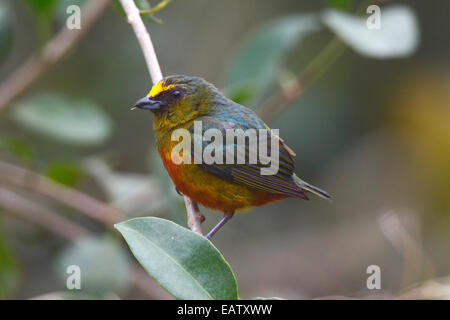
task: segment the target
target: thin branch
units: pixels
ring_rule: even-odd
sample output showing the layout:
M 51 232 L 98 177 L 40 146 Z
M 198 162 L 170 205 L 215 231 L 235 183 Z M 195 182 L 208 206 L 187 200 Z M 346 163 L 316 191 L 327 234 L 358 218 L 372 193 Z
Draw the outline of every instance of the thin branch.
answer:
M 54 182 L 47 178 L 33 172 L 11 164 L 0 161 L 0 181 L 19 187 L 30 190 L 59 202 L 76 209 L 95 220 L 110 226 L 120 220 L 120 214 L 115 208 L 107 204 L 89 196 L 86 194 L 76 190 Z
M 192 213 L 187 215 L 187 225 L 192 231 L 201 235 L 203 234 L 201 228 L 201 224 L 205 219 L 204 215 L 200 212 L 198 205 L 189 198 L 188 197 L 184 197 L 185 204 L 187 209 L 187 212 L 191 212 Z
M 152 81 L 154 84 L 160 81 L 163 77 L 151 39 L 151 38 L 141 18 L 139 9 L 136 6 L 133 0 L 120 0 L 121 3 L 127 16 L 128 22 L 132 27 L 139 43 L 141 47 Z
M 46 208 L 11 191 L 4 188 L 0 188 L 0 206 L 4 211 L 6 213 L 12 214 L 30 223 L 41 227 L 59 236 L 68 240 L 73 241 L 86 236 L 89 234 L 88 230 L 77 224 L 70 221 L 71 220 L 66 219 Z
M 322 50 L 310 61 L 301 75 L 294 81 L 285 88 L 281 88 L 281 90 L 268 99 L 269 102 L 256 110 L 258 114 L 263 120 L 269 120 L 276 115 L 291 105 L 292 102 L 305 92 L 307 88 L 320 78 L 336 63 L 346 50 L 346 47 L 342 41 L 335 35 Z M 365 12 L 367 6 L 374 2 L 379 3 L 388 0 L 368 0 L 362 2 L 360 6 L 355 11 L 359 13 Z
M 143 52 L 152 81 L 154 84 L 160 81 L 163 77 L 155 51 L 149 34 L 141 18 L 139 9 L 136 6 L 133 0 L 120 0 L 121 3 L 127 16 L 128 22 L 132 27 L 133 29 Z M 194 232 L 202 234 L 201 230 L 202 216 L 204 218 L 198 209 L 198 205 L 189 198 L 184 195 L 186 207 L 188 223 Z
M 345 51 L 345 45 L 336 37 L 334 37 L 305 68 L 303 72 L 295 81 L 291 81 L 287 86 L 283 88 L 268 99 L 268 103 L 257 109 L 258 115 L 265 121 L 269 120 L 288 107 L 289 107 L 292 102 L 304 93 L 306 89 L 321 77 L 335 64 Z
M 64 26 L 55 37 L 44 46 L 40 52 L 32 56 L 21 66 L 4 82 L 0 86 L 0 110 L 6 107 L 16 98 L 21 94 L 38 78 L 54 64 L 59 60 L 84 36 L 93 24 L 108 6 L 111 0 L 91 0 L 82 7 L 82 24 L 81 29 L 75 29 L 71 30 Z

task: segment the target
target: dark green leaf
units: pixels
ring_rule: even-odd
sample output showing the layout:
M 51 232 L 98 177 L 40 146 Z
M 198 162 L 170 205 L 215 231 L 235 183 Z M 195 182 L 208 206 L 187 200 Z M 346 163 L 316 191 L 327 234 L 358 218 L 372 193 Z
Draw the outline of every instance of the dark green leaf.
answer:
M 11 10 L 7 7 L 5 3 L 1 2 L 0 5 L 0 66 L 4 62 L 6 57 L 9 52 L 12 45 L 13 34 L 11 14 Z
M 123 17 L 126 17 L 126 15 L 121 4 L 119 0 L 112 0 L 111 5 L 115 12 Z
M 245 104 L 246 101 L 248 101 L 254 96 L 255 92 L 255 88 L 248 83 L 241 83 L 241 85 L 237 84 L 239 85 L 230 86 L 224 89 L 224 94 L 230 99 L 237 103 L 241 104 Z
M 172 295 L 179 299 L 238 299 L 236 280 L 229 266 L 220 253 L 207 239 L 170 221 L 153 217 L 137 218 L 114 225 L 123 235 L 135 257 L 155 280 Z
M 77 163 L 71 162 L 53 162 L 47 167 L 46 171 L 46 175 L 51 179 L 57 182 L 67 186 L 75 186 L 79 181 L 83 174 L 82 168 Z
M 350 7 L 353 1 L 351 0 L 327 0 L 328 3 L 331 7 L 342 10 L 348 10 Z
M 112 127 L 112 123 L 107 114 L 97 105 L 93 102 L 88 100 L 71 100 L 63 96 L 55 94 L 42 94 L 17 103 L 13 110 L 13 119 L 18 123 L 24 127 L 52 139 L 74 144 L 83 145 L 94 145 L 103 142 L 110 135 Z
M 305 36 L 317 30 L 319 26 L 315 15 L 290 15 L 263 25 L 254 32 L 242 46 L 233 60 L 228 72 L 226 86 L 238 86 L 248 88 L 257 94 L 262 91 L 277 78 L 280 67 L 285 53 L 299 42 Z
M 33 12 L 34 13 L 39 16 L 43 16 L 50 17 L 58 1 L 59 0 L 21 0 L 24 2 L 30 7 Z
M 0 150 L 3 150 L 11 154 L 16 157 L 20 160 L 27 165 L 30 165 L 33 160 L 34 156 L 34 151 L 31 145 L 26 141 L 20 138 L 4 136 L 5 137 L 0 137 Z
M 19 274 L 18 267 L 14 258 L 12 254 L 4 241 L 3 234 L 0 234 L 0 299 L 6 298 L 16 287 L 18 283 L 18 278 Z

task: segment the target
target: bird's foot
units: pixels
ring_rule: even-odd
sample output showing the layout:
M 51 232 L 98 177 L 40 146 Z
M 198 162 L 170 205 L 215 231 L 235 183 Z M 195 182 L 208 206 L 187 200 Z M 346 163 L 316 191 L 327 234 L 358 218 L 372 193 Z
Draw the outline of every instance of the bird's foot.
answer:
M 234 213 L 233 211 L 231 214 L 227 214 L 225 213 L 221 219 L 211 230 L 205 237 L 209 240 L 210 240 L 215 233 L 220 229 L 233 217 Z

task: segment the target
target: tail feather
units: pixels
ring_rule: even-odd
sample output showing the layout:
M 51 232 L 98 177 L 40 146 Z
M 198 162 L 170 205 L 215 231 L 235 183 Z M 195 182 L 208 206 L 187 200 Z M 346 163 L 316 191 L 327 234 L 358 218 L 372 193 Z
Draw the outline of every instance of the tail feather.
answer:
M 331 196 L 325 191 L 306 182 L 299 178 L 298 176 L 294 175 L 294 180 L 297 185 L 304 190 L 305 190 L 314 194 L 325 199 L 330 200 L 331 198 Z

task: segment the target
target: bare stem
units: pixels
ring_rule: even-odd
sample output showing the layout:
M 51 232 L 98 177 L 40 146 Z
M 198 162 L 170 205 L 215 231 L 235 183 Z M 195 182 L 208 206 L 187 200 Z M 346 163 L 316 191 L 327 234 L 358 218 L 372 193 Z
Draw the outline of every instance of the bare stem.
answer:
M 257 109 L 258 115 L 264 120 L 269 120 L 277 114 L 278 114 L 289 106 L 291 102 L 296 99 L 305 92 L 306 88 L 311 85 L 320 78 L 335 64 L 345 51 L 345 45 L 336 37 L 334 37 L 305 68 L 301 75 L 296 80 L 291 82 L 287 87 L 281 89 L 268 99 L 268 103 Z
M 139 9 L 136 6 L 133 0 L 120 0 L 120 1 L 127 16 L 128 22 L 131 25 L 133 29 L 143 52 L 152 81 L 154 84 L 160 81 L 163 77 L 155 51 L 149 34 L 141 18 Z M 202 234 L 201 230 L 202 216 L 204 218 L 200 212 L 197 204 L 188 197 L 184 196 L 186 207 L 188 224 L 192 231 Z
M 79 238 L 87 236 L 89 233 L 87 229 L 62 217 L 50 210 L 38 204 L 4 188 L 0 188 L 0 207 L 7 213 L 13 214 L 18 217 L 30 223 L 41 227 L 63 238 L 73 241 Z
M 74 189 L 56 183 L 45 177 L 20 167 L 0 161 L 0 182 L 6 183 L 32 191 L 57 201 L 78 210 L 82 213 L 97 221 L 110 226 L 120 220 L 120 214 L 115 208 L 105 203 Z
M 202 235 L 201 223 L 205 220 L 205 217 L 201 213 L 198 207 L 197 203 L 193 202 L 189 197 L 184 197 L 184 199 L 188 214 L 189 212 L 191 213 L 187 215 L 187 224 L 190 229 L 194 232 L 199 234 Z
M 91 0 L 82 7 L 83 17 L 82 25 L 81 29 L 75 29 L 71 30 L 64 26 L 55 37 L 46 44 L 39 53 L 33 55 L 21 66 L 4 82 L 0 86 L 0 110 L 6 107 L 16 98 L 21 94 L 38 78 L 54 64 L 62 58 L 87 32 L 97 19 L 108 6 L 111 0 Z

